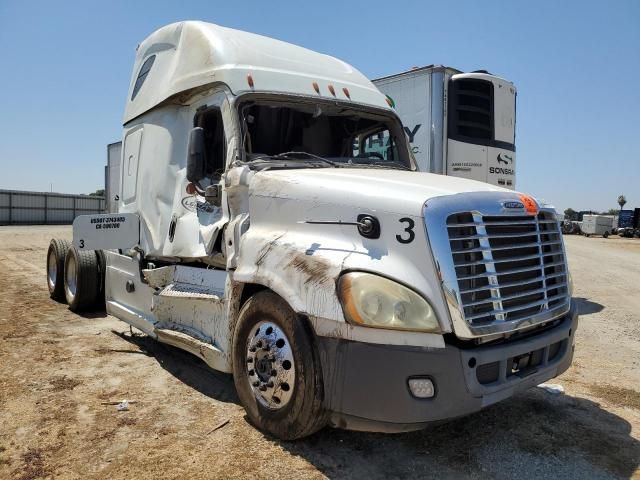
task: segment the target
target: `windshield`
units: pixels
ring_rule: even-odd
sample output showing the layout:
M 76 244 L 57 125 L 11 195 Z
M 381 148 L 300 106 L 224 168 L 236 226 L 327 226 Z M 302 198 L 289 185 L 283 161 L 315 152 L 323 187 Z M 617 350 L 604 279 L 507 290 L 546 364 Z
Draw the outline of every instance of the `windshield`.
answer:
M 259 99 L 242 102 L 239 107 L 239 114 L 243 129 L 244 161 L 248 163 L 299 167 L 311 166 L 413 169 L 402 127 L 397 119 L 383 111 L 370 110 L 360 107 L 328 102 L 309 102 Z

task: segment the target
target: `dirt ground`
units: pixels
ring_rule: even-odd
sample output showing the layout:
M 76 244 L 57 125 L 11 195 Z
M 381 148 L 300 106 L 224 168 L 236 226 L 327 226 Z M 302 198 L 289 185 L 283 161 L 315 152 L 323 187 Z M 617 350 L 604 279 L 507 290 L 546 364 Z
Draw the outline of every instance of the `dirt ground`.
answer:
M 371 434 L 328 429 L 299 442 L 282 442 L 261 434 L 248 423 L 235 394 L 231 377 L 211 371 L 197 358 L 139 335 L 131 335 L 127 325 L 103 313 L 80 316 L 48 298 L 44 269 L 47 244 L 50 237 L 70 237 L 70 227 L 0 227 L 0 478 L 30 479 L 41 478 L 398 478 L 640 478 L 640 240 L 565 237 L 581 315 L 574 366 L 554 382 L 564 386 L 565 394 L 553 395 L 537 387 L 473 415 L 418 432 L 393 435 Z M 118 412 L 115 406 L 102 404 L 127 398 L 133 402 L 127 412 Z

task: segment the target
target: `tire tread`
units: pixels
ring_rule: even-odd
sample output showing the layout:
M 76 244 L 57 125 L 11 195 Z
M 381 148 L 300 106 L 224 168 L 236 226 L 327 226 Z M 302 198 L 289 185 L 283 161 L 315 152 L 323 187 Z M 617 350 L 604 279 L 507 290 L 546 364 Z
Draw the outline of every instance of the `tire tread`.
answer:
M 49 247 L 47 254 L 47 285 L 52 299 L 63 302 L 66 301 L 64 286 L 64 277 L 65 259 L 71 243 L 65 239 L 52 238 Z M 53 289 L 50 288 L 48 282 L 48 259 L 51 252 L 56 258 L 57 272 L 56 283 Z
M 75 256 L 77 268 L 77 284 L 75 297 L 71 303 L 67 297 L 70 310 L 76 312 L 86 310 L 95 305 L 100 288 L 100 271 L 98 257 L 95 251 L 78 250 L 73 244 L 69 249 L 67 256 L 71 255 Z M 65 276 L 65 284 L 66 282 L 66 274 Z

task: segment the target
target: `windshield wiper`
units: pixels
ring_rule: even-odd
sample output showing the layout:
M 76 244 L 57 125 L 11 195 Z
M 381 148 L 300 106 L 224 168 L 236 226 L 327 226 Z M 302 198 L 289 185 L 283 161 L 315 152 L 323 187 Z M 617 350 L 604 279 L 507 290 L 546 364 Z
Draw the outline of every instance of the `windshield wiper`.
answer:
M 380 166 L 387 167 L 404 170 L 411 170 L 410 168 L 405 165 L 395 161 L 391 161 L 393 162 L 375 162 L 374 165 L 378 165 Z
M 324 168 L 326 163 L 337 167 L 338 165 L 329 160 L 319 158 L 317 159 L 307 160 L 279 154 L 280 155 L 262 155 L 245 161 L 237 160 L 232 165 L 237 166 L 245 165 L 252 169 L 263 170 L 286 168 L 298 169 L 305 168 Z M 322 160 L 322 165 L 319 161 Z
M 303 155 L 309 158 L 323 162 L 334 167 L 339 167 L 340 165 L 339 163 L 314 154 L 302 151 L 290 151 L 288 152 L 283 152 L 276 155 L 271 156 L 271 158 L 280 159 L 292 159 L 296 160 L 295 155 Z
M 392 162 L 386 161 L 384 162 L 379 162 L 359 163 L 349 164 L 349 166 L 355 166 L 365 168 L 376 168 L 381 169 L 386 168 L 411 171 L 411 169 L 404 165 L 397 162 Z

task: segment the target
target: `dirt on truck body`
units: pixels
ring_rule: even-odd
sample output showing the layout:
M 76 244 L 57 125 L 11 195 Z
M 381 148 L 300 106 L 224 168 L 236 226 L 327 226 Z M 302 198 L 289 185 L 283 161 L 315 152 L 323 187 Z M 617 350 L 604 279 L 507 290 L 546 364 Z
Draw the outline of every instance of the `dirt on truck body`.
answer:
M 640 241 L 612 238 L 607 240 L 572 237 L 565 239 L 580 307 L 581 321 L 573 366 L 553 382 L 563 385 L 565 394 L 554 395 L 536 387 L 478 413 L 415 433 L 388 435 L 327 429 L 298 442 L 283 442 L 264 435 L 250 425 L 237 399 L 231 376 L 214 372 L 196 357 L 129 330 L 129 326 L 99 311 L 81 317 L 48 297 L 44 270 L 46 247 L 51 237 L 70 238 L 71 227 L 0 227 L 0 478 L 30 479 L 41 478 L 407 478 L 638 478 L 640 457 L 640 368 L 640 331 L 637 327 L 640 275 Z M 130 400 L 128 411 L 118 411 L 116 402 Z M 596 256 L 600 259 L 596 269 L 591 260 Z

